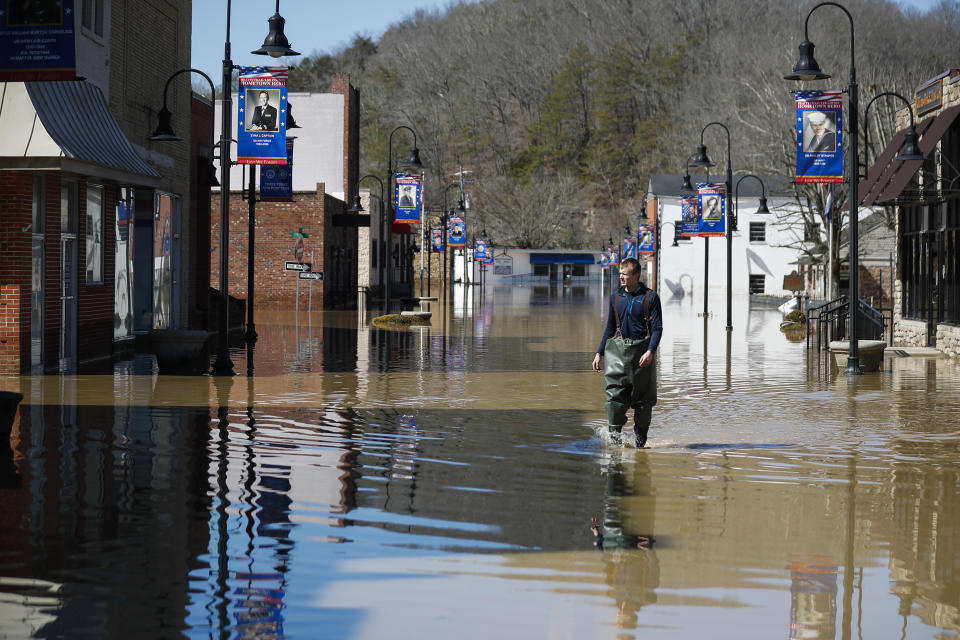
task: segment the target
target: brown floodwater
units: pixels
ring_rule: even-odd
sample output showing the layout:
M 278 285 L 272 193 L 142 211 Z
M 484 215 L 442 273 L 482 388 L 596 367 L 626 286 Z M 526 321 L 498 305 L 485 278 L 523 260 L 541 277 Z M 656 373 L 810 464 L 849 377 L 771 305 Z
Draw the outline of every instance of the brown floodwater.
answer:
M 393 331 L 371 327 L 372 312 L 259 313 L 253 360 L 243 346 L 230 352 L 238 377 L 159 376 L 149 356 L 117 364 L 113 376 L 0 377 L 0 388 L 23 393 L 7 454 L 0 455 L 0 637 L 73 638 L 436 638 L 960 638 L 960 363 L 948 358 L 888 353 L 880 372 L 848 379 L 817 352 L 781 334 L 779 311 L 734 300 L 733 334 L 726 334 L 722 297 L 710 301 L 719 315 L 702 319 L 702 301 L 686 298 L 664 301 L 664 335 L 658 355 L 659 397 L 647 450 L 605 442 L 602 377 L 589 368 L 606 318 L 598 292 L 580 286 L 490 288 L 433 308 L 429 325 Z

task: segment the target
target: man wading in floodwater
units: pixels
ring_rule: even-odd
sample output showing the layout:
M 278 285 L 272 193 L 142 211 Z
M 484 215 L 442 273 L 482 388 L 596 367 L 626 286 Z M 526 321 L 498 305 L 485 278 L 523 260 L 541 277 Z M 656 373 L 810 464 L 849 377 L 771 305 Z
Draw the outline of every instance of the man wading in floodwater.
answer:
M 662 335 L 662 312 L 659 296 L 640 281 L 640 264 L 635 258 L 628 258 L 621 261 L 619 276 L 620 288 L 611 295 L 606 327 L 592 365 L 594 370 L 605 374 L 607 400 L 606 405 L 609 432 L 613 443 L 621 443 L 621 432 L 626 422 L 627 409 L 634 407 L 635 444 L 639 449 L 645 446 L 653 408 L 656 403 L 656 374 L 654 356 Z

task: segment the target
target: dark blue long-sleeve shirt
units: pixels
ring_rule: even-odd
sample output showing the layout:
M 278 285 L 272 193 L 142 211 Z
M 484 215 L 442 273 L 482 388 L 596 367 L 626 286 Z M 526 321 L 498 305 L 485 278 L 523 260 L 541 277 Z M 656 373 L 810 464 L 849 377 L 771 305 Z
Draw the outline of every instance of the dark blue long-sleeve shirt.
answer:
M 628 292 L 622 287 L 611 295 L 608 311 L 608 321 L 597 352 L 602 355 L 604 352 L 606 341 L 616 333 L 616 318 L 613 305 L 616 302 L 621 324 L 620 328 L 622 336 L 629 339 L 641 339 L 647 336 L 646 321 L 643 312 L 644 295 L 649 292 L 650 298 L 649 306 L 651 335 L 649 350 L 655 352 L 661 339 L 662 333 L 662 312 L 660 299 L 657 293 L 641 283 L 635 292 Z

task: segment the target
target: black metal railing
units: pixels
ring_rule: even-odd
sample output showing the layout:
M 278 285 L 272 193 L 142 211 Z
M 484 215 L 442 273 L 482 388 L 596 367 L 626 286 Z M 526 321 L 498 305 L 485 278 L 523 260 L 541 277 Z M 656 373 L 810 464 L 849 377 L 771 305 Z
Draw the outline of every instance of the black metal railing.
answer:
M 816 322 L 817 349 L 822 350 L 832 341 L 845 339 L 849 332 L 849 303 L 845 295 L 841 297 L 807 309 L 806 318 L 806 345 L 810 347 L 810 332 Z M 885 335 L 888 343 L 892 345 L 892 308 L 876 308 L 862 299 L 858 299 L 859 306 L 858 321 L 858 340 L 883 340 Z

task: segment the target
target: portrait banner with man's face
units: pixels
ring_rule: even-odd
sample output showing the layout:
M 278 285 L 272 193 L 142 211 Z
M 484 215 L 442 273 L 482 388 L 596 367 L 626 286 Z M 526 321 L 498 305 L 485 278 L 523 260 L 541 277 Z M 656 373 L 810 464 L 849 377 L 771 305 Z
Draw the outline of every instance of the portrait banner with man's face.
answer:
M 797 158 L 795 183 L 841 183 L 843 179 L 843 91 L 795 91 L 796 124 L 797 136 Z
M 287 109 L 287 68 L 241 67 L 239 78 L 239 93 L 237 120 L 237 164 L 287 165 L 286 125 Z
M 651 254 L 655 253 L 655 227 L 649 223 L 644 225 L 640 225 L 638 229 L 638 241 L 637 250 L 639 254 Z
M 725 236 L 725 183 L 697 183 L 697 195 L 699 218 L 697 234 L 701 237 Z
M 420 176 L 397 173 L 395 177 L 395 222 L 406 224 L 419 224 L 421 219 L 422 184 Z
M 694 197 L 681 199 L 681 210 L 682 214 L 681 227 L 681 238 L 689 238 L 696 237 L 699 232 L 699 219 L 698 198 Z

